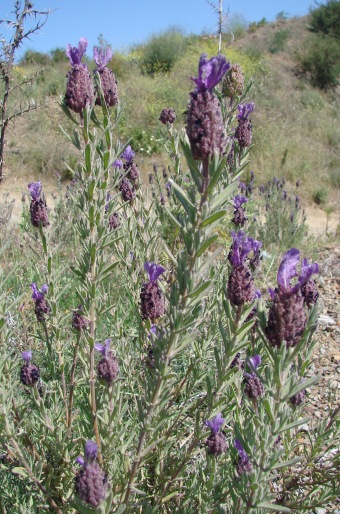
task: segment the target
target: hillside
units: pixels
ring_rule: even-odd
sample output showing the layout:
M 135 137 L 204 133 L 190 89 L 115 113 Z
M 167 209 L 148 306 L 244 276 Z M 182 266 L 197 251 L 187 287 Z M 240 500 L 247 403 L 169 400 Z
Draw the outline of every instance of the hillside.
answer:
M 231 35 L 225 35 L 222 51 L 232 63 L 239 62 L 248 80 L 254 76 L 253 99 L 257 105 L 252 117 L 254 142 L 250 169 L 254 170 L 257 187 L 273 177 L 284 177 L 288 188 L 294 191 L 296 180 L 300 181 L 299 194 L 302 198 L 304 207 L 322 215 L 322 225 L 328 216 L 331 220 L 331 226 L 334 231 L 339 223 L 340 173 L 339 138 L 340 134 L 339 95 L 335 93 L 326 93 L 312 87 L 298 72 L 296 56 L 302 49 L 309 35 L 307 18 L 292 18 L 261 26 L 254 31 L 239 33 L 232 42 Z M 177 128 L 184 124 L 188 93 L 193 88 L 189 77 L 196 75 L 199 55 L 204 52 L 211 56 L 217 52 L 217 39 L 212 36 L 192 36 L 184 38 L 182 50 L 171 71 L 150 76 L 142 73 L 139 65 L 147 45 L 133 48 L 128 55 L 114 54 L 112 67 L 118 79 L 121 114 L 116 136 L 125 141 L 131 137 L 131 143 L 138 155 L 138 163 L 143 175 L 147 177 L 154 164 L 167 165 L 168 161 L 162 146 L 162 127 L 158 119 L 161 109 L 167 105 L 175 108 L 177 115 Z M 61 130 L 61 125 L 67 129 L 68 124 L 58 104 L 60 96 L 65 90 L 68 62 L 61 58 L 56 62 L 48 59 L 32 86 L 25 93 L 25 100 L 33 98 L 44 103 L 43 108 L 17 119 L 8 134 L 5 161 L 5 179 L 1 186 L 3 192 L 10 191 L 20 197 L 28 181 L 42 179 L 46 185 L 44 190 L 56 191 L 58 180 L 67 181 L 70 177 L 67 165 L 73 166 L 77 158 Z M 15 71 L 17 79 L 28 76 L 38 68 L 33 55 L 31 59 L 18 65 Z

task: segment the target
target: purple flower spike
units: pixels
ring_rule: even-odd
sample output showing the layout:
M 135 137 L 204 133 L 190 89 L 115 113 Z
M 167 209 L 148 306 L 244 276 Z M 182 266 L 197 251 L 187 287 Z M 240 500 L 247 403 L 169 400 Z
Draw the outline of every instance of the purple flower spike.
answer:
M 146 270 L 149 275 L 149 278 L 150 282 L 154 282 L 158 279 L 161 274 L 165 272 L 165 268 L 163 266 L 150 262 L 146 262 L 144 265 L 144 269 Z
M 205 425 L 211 429 L 214 434 L 218 433 L 221 427 L 225 421 L 224 417 L 223 419 L 221 413 L 220 413 L 215 417 L 210 420 L 206 420 L 204 423 Z
M 69 59 L 72 66 L 79 65 L 84 54 L 85 54 L 88 43 L 89 42 L 83 37 L 79 39 L 78 48 L 77 47 L 73 47 L 72 48 L 70 44 L 67 45 L 66 54 L 66 55 Z
M 111 59 L 113 55 L 112 49 L 110 47 L 104 48 L 102 48 L 94 47 L 93 52 L 93 56 L 99 70 L 103 70 Z
M 241 195 L 236 195 L 233 199 L 235 209 L 239 209 L 243 204 L 248 202 L 248 198 L 245 197 Z
M 108 356 L 110 351 L 110 347 L 111 339 L 106 339 L 104 344 L 99 343 L 95 343 L 94 347 L 98 352 L 102 353 L 103 356 L 106 357 Z
M 248 357 L 247 362 L 250 368 L 252 369 L 256 369 L 261 363 L 261 359 L 260 355 L 255 355 L 252 357 Z
M 128 145 L 125 149 L 123 153 L 122 152 L 121 157 L 125 159 L 127 162 L 131 162 L 135 156 L 135 152 L 132 149 L 130 145 Z
M 211 91 L 221 80 L 230 67 L 230 63 L 226 61 L 225 56 L 220 54 L 214 57 L 209 60 L 206 54 L 202 54 L 199 61 L 198 74 L 198 78 L 192 77 L 190 78 L 196 83 L 197 89 L 202 91 L 206 90 Z
M 249 103 L 247 103 L 243 105 L 241 104 L 238 105 L 239 114 L 238 115 L 238 119 L 240 120 L 244 120 L 248 119 L 249 115 L 254 111 L 255 107 L 255 103 L 253 102 Z
M 75 461 L 78 464 L 82 466 L 86 465 L 85 464 L 85 461 L 83 457 L 82 456 L 78 456 Z
M 28 183 L 28 187 L 31 197 L 34 201 L 38 201 L 40 198 L 40 197 L 42 190 L 42 185 L 40 181 L 36 181 L 38 182 L 33 182 L 29 184 Z
M 93 460 L 97 457 L 98 451 L 98 449 L 97 444 L 90 440 L 88 440 L 85 445 L 85 461 L 88 462 Z
M 29 364 L 29 363 L 32 358 L 32 352 L 30 351 L 26 351 L 22 352 L 22 357 L 24 361 L 28 364 Z

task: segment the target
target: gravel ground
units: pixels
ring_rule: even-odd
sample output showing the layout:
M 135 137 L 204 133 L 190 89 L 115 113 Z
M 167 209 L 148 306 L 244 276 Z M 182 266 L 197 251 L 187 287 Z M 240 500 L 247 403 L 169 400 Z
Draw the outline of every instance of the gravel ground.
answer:
M 311 374 L 321 373 L 322 377 L 318 384 L 308 390 L 308 400 L 303 414 L 318 419 L 324 419 L 339 406 L 340 402 L 340 246 L 330 246 L 322 249 L 317 260 L 320 266 L 320 273 L 317 281 L 320 298 L 320 313 L 318 326 L 315 336 L 317 340 Z M 340 514 L 340 492 L 339 499 L 325 508 L 316 508 L 312 512 L 316 514 L 326 514 L 331 513 Z
M 330 392 L 334 394 L 334 398 L 339 402 L 340 396 L 340 247 L 324 247 L 320 253 L 318 260 L 320 267 L 320 272 L 317 283 L 320 296 L 319 300 L 320 304 L 320 314 L 318 326 L 315 336 L 317 339 L 317 343 L 315 351 L 315 359 L 311 371 L 314 373 L 322 373 L 322 378 L 318 384 L 309 391 L 309 401 L 310 405 L 308 414 L 313 414 L 314 417 L 321 418 L 328 415 L 329 409 L 328 400 Z M 333 410 L 337 405 L 333 405 Z

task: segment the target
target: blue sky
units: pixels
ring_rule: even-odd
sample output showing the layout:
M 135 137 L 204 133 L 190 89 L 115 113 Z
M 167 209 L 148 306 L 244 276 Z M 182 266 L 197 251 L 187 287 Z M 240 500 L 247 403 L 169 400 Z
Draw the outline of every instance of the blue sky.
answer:
M 123 51 L 128 50 L 131 45 L 144 42 L 152 35 L 173 26 L 181 27 L 185 33 L 194 33 L 199 34 L 203 32 L 214 33 L 216 29 L 217 19 L 212 9 L 206 0 L 48 0 L 35 0 L 34 5 L 37 10 L 45 10 L 49 8 L 54 10 L 39 35 L 35 35 L 30 42 L 27 42 L 22 50 L 32 49 L 43 52 L 47 52 L 56 47 L 64 47 L 69 43 L 76 46 L 80 37 L 86 37 L 89 42 L 89 50 L 87 54 L 92 55 L 92 47 L 98 43 L 98 37 L 100 33 L 112 45 L 113 49 Z M 223 0 L 223 8 L 232 18 L 241 16 L 245 21 L 258 21 L 264 17 L 269 21 L 274 20 L 277 13 L 283 11 L 290 16 L 301 16 L 307 14 L 310 6 L 315 7 L 315 1 L 308 0 Z M 13 9 L 14 0 L 0 0 L 0 19 L 6 18 Z M 9 36 L 1 24 L 0 33 Z M 218 4 L 218 0 L 212 3 Z

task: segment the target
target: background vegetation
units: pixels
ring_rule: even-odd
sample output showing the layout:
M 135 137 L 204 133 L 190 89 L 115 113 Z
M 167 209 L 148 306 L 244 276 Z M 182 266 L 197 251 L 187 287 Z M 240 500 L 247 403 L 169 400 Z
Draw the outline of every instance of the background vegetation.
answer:
M 309 17 L 288 19 L 285 13 L 278 13 L 276 22 L 269 24 L 265 20 L 247 25 L 241 19 L 231 20 L 224 35 L 222 51 L 232 63 L 239 62 L 248 80 L 254 76 L 256 109 L 252 116 L 255 146 L 252 155 L 252 166 L 257 178 L 257 186 L 275 176 L 283 176 L 292 187 L 299 178 L 303 187 L 301 194 L 307 203 L 315 202 L 323 208 L 336 210 L 339 200 L 340 168 L 339 143 L 340 124 L 338 85 L 340 55 L 339 50 L 339 1 L 331 0 L 327 4 L 312 11 Z M 179 29 L 172 28 L 153 36 L 143 44 L 132 48 L 125 55 L 116 51 L 110 65 L 117 77 L 121 109 L 118 137 L 124 142 L 130 138 L 145 180 L 154 164 L 166 165 L 166 157 L 161 143 L 163 127 L 158 119 L 162 108 L 172 106 L 176 111 L 179 123 L 184 122 L 187 105 L 187 91 L 193 86 L 188 76 L 195 75 L 199 55 L 204 52 L 210 56 L 216 53 L 218 39 L 211 35 L 185 36 Z M 30 116 L 19 120 L 11 128 L 7 139 L 5 173 L 8 178 L 15 178 L 18 182 L 41 178 L 56 183 L 56 179 L 71 179 L 67 166 L 74 164 L 74 151 L 65 141 L 62 131 L 58 127 L 63 120 L 57 103 L 64 92 L 69 65 L 62 48 L 55 48 L 47 55 L 29 49 L 15 68 L 16 78 L 22 79 L 41 69 L 35 81 L 25 92 L 26 100 L 33 99 L 44 102 L 44 107 Z M 93 68 L 92 55 L 87 55 L 88 64 Z M 62 144 L 63 152 L 58 151 Z

